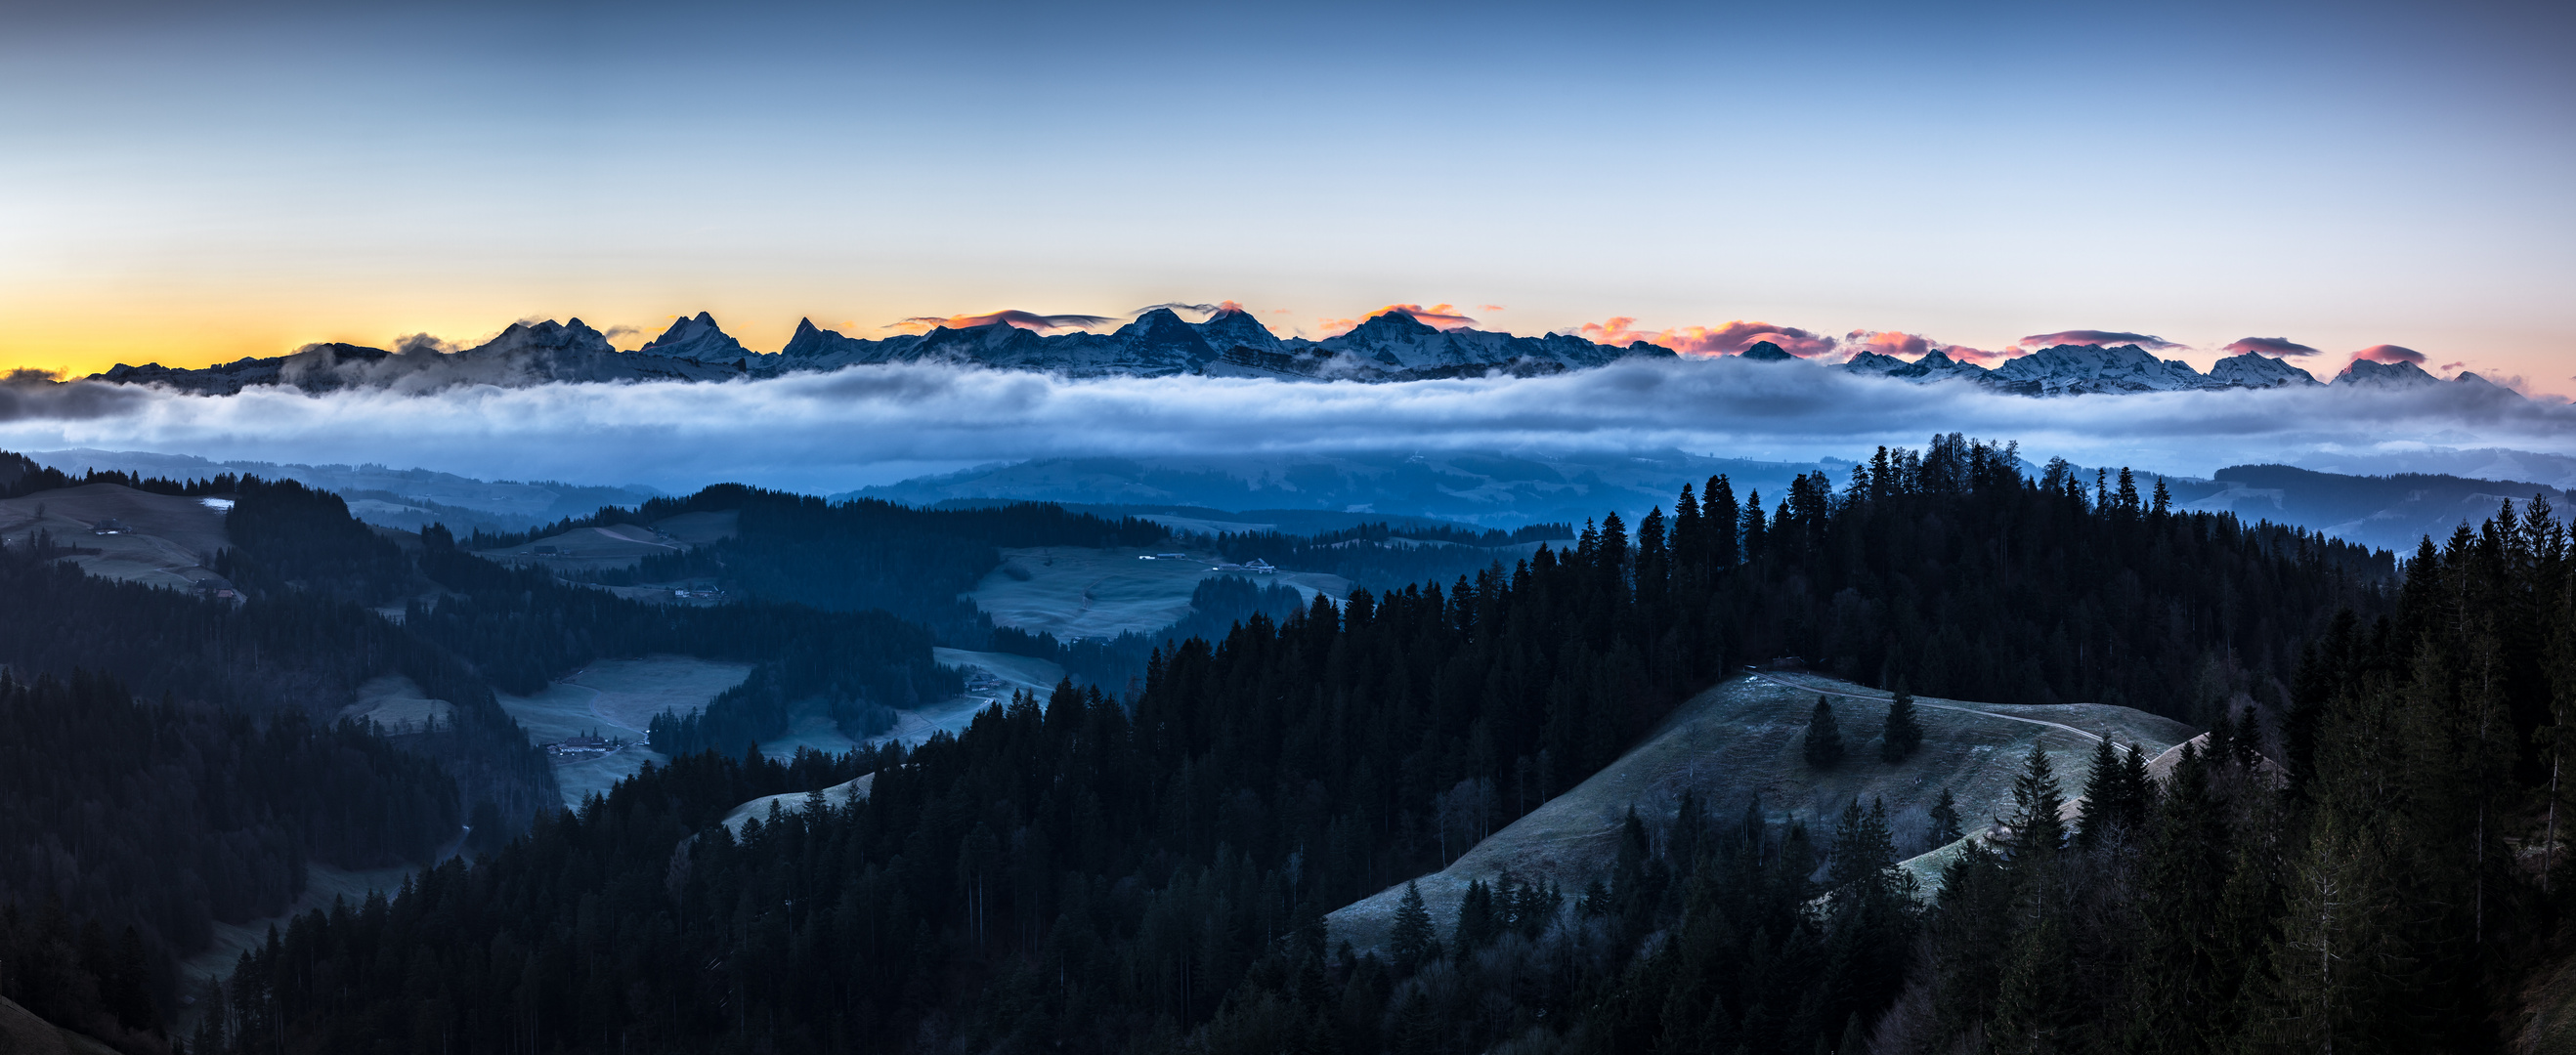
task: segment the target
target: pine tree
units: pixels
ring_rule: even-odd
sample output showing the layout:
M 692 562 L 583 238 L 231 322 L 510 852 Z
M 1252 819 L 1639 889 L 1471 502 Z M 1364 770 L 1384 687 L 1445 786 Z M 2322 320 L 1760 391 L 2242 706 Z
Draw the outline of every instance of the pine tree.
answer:
M 1431 917 L 1415 881 L 1408 881 L 1405 892 L 1398 906 L 1389 938 L 1389 948 L 1399 972 L 1408 973 L 1439 957 L 1440 952 Z
M 2064 828 L 2059 814 L 2063 804 L 2063 794 L 2043 745 L 2035 740 L 2026 758 L 2025 771 L 2015 782 L 2012 794 L 2013 807 L 2012 816 L 2003 820 L 2012 832 L 2011 839 L 2017 857 L 2052 854 L 2063 842 Z
M 1767 551 L 1767 538 L 1768 532 L 1759 490 L 1750 491 L 1742 507 L 1741 522 L 1741 555 L 1743 560 L 1748 563 L 1757 559 Z
M 1883 760 L 1890 763 L 1901 762 L 1920 747 L 1923 737 L 1923 731 L 1916 717 L 1914 704 L 1910 693 L 1900 686 L 1894 692 L 1890 703 L 1883 734 L 1881 751 Z
M 1809 766 L 1818 769 L 1832 769 L 1842 761 L 1844 749 L 1830 702 L 1826 696 L 1819 694 L 1804 741 L 1804 756 Z
M 2129 810 L 2125 798 L 2126 789 L 2120 775 L 2120 762 L 2110 740 L 2104 737 L 2096 741 L 2096 748 L 2080 805 L 2076 838 L 2079 845 L 2088 850 L 2100 846 L 2110 831 L 2120 827 Z
M 1945 785 L 1930 811 L 1931 829 L 1928 837 L 1931 847 L 1946 846 L 1963 838 L 1962 821 L 1955 799 L 1950 789 Z
M 2147 760 L 2137 743 L 2133 742 L 2127 745 L 2120 764 L 2117 783 L 2123 812 L 2115 819 L 2131 832 L 2142 832 L 2154 807 L 2157 789 L 2148 769 Z
M 1492 941 L 1502 930 L 1491 890 L 1480 880 L 1473 880 L 1461 900 L 1458 917 L 1453 930 L 1454 952 L 1462 961 Z

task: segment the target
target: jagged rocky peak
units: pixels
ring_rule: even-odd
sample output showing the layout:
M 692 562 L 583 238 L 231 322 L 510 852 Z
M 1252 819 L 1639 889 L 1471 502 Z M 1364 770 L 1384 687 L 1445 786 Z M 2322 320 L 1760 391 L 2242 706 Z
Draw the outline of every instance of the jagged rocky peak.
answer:
M 1276 351 L 1280 346 L 1280 340 L 1249 311 L 1231 305 L 1221 308 L 1197 328 L 1210 347 L 1221 352 L 1241 347 L 1262 351 Z
M 1768 341 L 1759 341 L 1739 352 L 1740 357 L 1746 360 L 1768 362 L 1781 362 L 1795 360 L 1797 357 L 1787 352 L 1775 343 Z
M 487 343 L 457 354 L 468 356 L 510 355 L 535 351 L 566 351 L 616 353 L 602 333 L 575 317 L 563 323 L 547 320 L 533 324 L 522 322 L 514 323 Z
M 1417 338 L 1443 332 L 1403 311 L 1387 311 L 1364 320 L 1343 337 L 1360 340 Z
M 638 349 L 640 353 L 705 361 L 731 361 L 754 355 L 735 338 L 725 333 L 708 312 L 702 311 L 695 316 L 677 318 L 662 335 Z
M 1183 320 L 1171 309 L 1158 307 L 1141 314 L 1135 320 L 1113 332 L 1115 337 L 1161 343 L 1165 342 L 1204 345 L 1200 331 Z
M 2050 346 L 1998 366 L 1991 374 L 1997 382 L 2027 394 L 2042 395 L 2175 391 L 2211 387 L 2207 377 L 2180 360 L 2160 360 L 2135 343 L 2112 345 L 2063 344 Z
M 2210 380 L 2222 385 L 2251 388 L 2312 387 L 2319 384 L 2312 375 L 2280 358 L 2264 356 L 2251 351 L 2224 358 L 2214 364 L 2208 376 Z
M 2334 384 L 2373 387 L 2396 387 L 2439 383 L 2440 379 L 2409 362 L 2385 363 L 2367 359 L 2356 359 L 2334 378 Z

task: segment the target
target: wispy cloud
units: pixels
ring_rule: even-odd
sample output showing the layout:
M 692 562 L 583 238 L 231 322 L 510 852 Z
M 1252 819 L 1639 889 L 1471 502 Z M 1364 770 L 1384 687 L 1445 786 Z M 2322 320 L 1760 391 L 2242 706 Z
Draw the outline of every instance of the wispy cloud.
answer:
M 2356 449 L 2391 441 L 2502 446 L 2576 454 L 2576 409 L 2470 385 L 2218 391 L 2041 399 L 2001 395 L 1963 384 L 1918 385 L 1860 377 L 1816 364 L 1761 364 L 1730 357 L 1643 361 L 1535 379 L 1502 377 L 1372 385 L 1205 378 L 1071 380 L 1035 374 L 908 363 L 722 384 L 553 384 L 529 388 L 470 387 L 421 396 L 366 389 L 317 396 L 266 388 L 231 397 L 186 396 L 140 387 L 23 379 L 0 384 L 0 446 L 21 451 L 78 447 L 164 451 L 227 459 L 419 465 L 481 477 L 648 483 L 676 490 L 727 479 L 824 493 L 981 463 L 1039 457 L 1264 455 L 1436 449 L 1682 450 L 1759 458 L 1854 456 L 1879 443 L 1918 444 L 1935 431 L 2021 440 L 2030 453 L 2188 474 L 2329 447 Z
M 1941 351 L 1954 360 L 1984 364 L 2007 359 L 2023 353 L 2018 349 L 1993 351 L 1943 342 L 1921 335 L 1898 331 L 1877 331 L 1853 330 L 1843 338 L 1843 345 L 1848 357 L 1855 357 L 1864 351 L 1908 359 L 1917 359 L 1936 350 Z
M 2095 346 L 2133 344 L 2150 351 L 2175 349 L 2187 346 L 2157 336 L 2132 332 L 2084 329 L 2077 329 L 2027 336 L 2018 341 L 2016 346 L 2027 351 L 2058 345 L 2086 345 Z
M 1665 347 L 1685 355 L 1718 356 L 1738 354 L 1758 342 L 1768 341 L 1801 358 L 1829 357 L 1841 349 L 1838 341 L 1832 336 L 1798 328 L 1757 321 L 1735 320 L 1716 327 L 1698 326 L 1677 327 L 1656 331 L 1634 329 L 1634 317 L 1615 316 L 1602 323 L 1582 323 L 1576 334 L 1599 343 L 1621 345 L 1641 341 Z
M 2277 358 L 2305 357 L 2320 354 L 2319 349 L 2278 337 L 2245 337 L 2222 346 L 2220 350 L 2235 355 L 2251 353 Z
M 1168 309 L 1178 313 L 1188 313 L 1200 315 L 1210 315 L 1230 307 L 1239 310 L 1241 306 L 1232 300 L 1216 304 L 1194 304 L 1174 302 L 1151 305 L 1128 313 L 1129 317 L 1140 316 L 1159 309 Z
M 1014 309 L 1006 309 L 979 315 L 960 315 L 945 317 L 920 316 L 903 319 L 885 328 L 917 333 L 940 327 L 959 329 L 985 326 L 1001 323 L 1041 332 L 1071 329 L 1082 329 L 1118 322 L 1117 317 L 1081 314 L 1043 314 Z
M 2421 365 L 2427 362 L 2427 356 L 2420 351 L 2391 344 L 2379 344 L 2357 351 L 2352 357 L 2353 361 L 2368 360 L 2385 364 L 2408 363 Z
M 1436 329 L 1446 330 L 1474 326 L 1478 320 L 1464 315 L 1455 305 L 1441 303 L 1427 307 L 1417 304 L 1391 304 L 1363 314 L 1358 318 L 1323 318 L 1318 320 L 1326 336 L 1338 335 L 1352 330 L 1366 320 L 1390 313 L 1404 314 Z

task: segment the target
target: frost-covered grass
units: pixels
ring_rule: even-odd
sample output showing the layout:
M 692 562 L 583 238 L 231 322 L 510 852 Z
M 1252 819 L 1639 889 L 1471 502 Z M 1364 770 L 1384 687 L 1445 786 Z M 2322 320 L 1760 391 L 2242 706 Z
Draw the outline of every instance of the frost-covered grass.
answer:
M 637 743 L 599 757 L 559 764 L 554 771 L 566 807 L 576 807 L 590 793 L 605 793 L 616 781 L 641 770 L 645 761 L 668 762 L 641 744 L 650 718 L 666 708 L 683 715 L 703 709 L 717 695 L 748 678 L 750 666 L 681 656 L 654 656 L 637 659 L 603 659 L 531 696 L 499 695 L 499 702 L 537 745 L 593 733 L 608 738 L 624 738 Z M 794 733 L 778 742 L 788 754 L 804 739 Z M 843 751 L 851 743 L 834 730 Z
M 374 722 L 389 732 L 398 733 L 424 730 L 433 722 L 447 722 L 453 714 L 453 705 L 447 701 L 426 697 L 419 685 L 407 676 L 392 674 L 371 679 L 359 687 L 357 701 L 341 710 L 340 717 Z
M 1000 624 L 1055 634 L 1059 639 L 1110 638 L 1127 631 L 1150 632 L 1165 628 L 1189 613 L 1191 596 L 1202 579 L 1246 573 L 1220 568 L 1221 559 L 1181 542 L 1158 548 L 1087 549 L 1063 547 L 1003 550 L 1005 561 L 966 595 Z M 1337 576 L 1317 573 L 1284 572 L 1256 579 L 1294 586 L 1310 601 L 1319 590 L 1337 599 L 1347 594 L 1351 583 Z M 1175 559 L 1139 559 L 1157 552 L 1186 552 L 1192 555 Z
M 228 544 L 223 512 L 198 498 L 152 494 L 113 484 L 89 484 L 0 501 L 0 539 L 14 547 L 26 547 L 39 529 L 50 533 L 58 545 L 101 550 L 99 554 L 66 558 L 93 576 L 179 589 L 193 588 L 197 581 L 215 577 L 200 564 Z M 115 535 L 92 535 L 93 526 L 110 518 L 123 523 L 127 530 Z
M 1670 822 L 1686 789 L 1698 795 L 1718 823 L 1732 822 L 1755 800 L 1771 823 L 1802 819 L 1821 850 L 1828 847 L 1838 813 L 1851 801 L 1883 800 L 1897 833 L 1899 853 L 1920 854 L 1905 864 L 1930 888 L 1956 847 L 1923 846 L 1929 810 L 1945 786 L 1953 794 L 1965 829 L 1975 833 L 2009 810 L 2011 787 L 2034 741 L 2043 746 L 2070 801 L 2082 789 L 2098 735 L 2158 756 L 2194 734 L 2182 724 L 2127 708 L 2087 704 L 2034 707 L 1917 697 L 1917 716 L 1925 734 L 1921 748 L 1900 764 L 1878 760 L 1887 693 L 1815 676 L 1735 675 L 1684 703 L 1650 736 L 1608 767 L 1464 852 L 1447 869 L 1418 879 L 1424 900 L 1445 930 L 1469 882 L 1510 870 L 1517 878 L 1554 880 L 1573 898 L 1593 878 L 1606 878 L 1617 844 L 1619 825 L 1631 804 L 1654 827 Z M 1371 949 L 1383 941 L 1404 886 L 1399 883 L 1330 915 L 1333 940 Z M 1803 738 L 1818 694 L 1831 697 L 1847 751 L 1842 765 L 1820 773 L 1804 761 Z

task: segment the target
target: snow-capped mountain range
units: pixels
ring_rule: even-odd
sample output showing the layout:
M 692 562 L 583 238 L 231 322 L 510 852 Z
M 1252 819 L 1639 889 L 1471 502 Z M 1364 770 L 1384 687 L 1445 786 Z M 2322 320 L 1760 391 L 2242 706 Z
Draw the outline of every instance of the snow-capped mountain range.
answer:
M 396 351 L 339 343 L 310 345 L 288 356 L 244 359 L 201 369 L 119 365 L 89 380 L 156 385 L 202 394 L 232 394 L 257 385 L 287 386 L 311 392 L 360 387 L 423 392 L 463 385 L 523 386 L 549 382 L 708 381 L 834 370 L 865 364 L 929 362 L 1096 377 L 1207 376 L 1381 382 L 1501 374 L 1532 376 L 1591 368 L 1630 358 L 1675 358 L 1674 351 L 1641 341 L 1617 347 L 1562 334 L 1529 337 L 1464 328 L 1440 330 L 1400 310 L 1377 314 L 1346 333 L 1321 340 L 1279 337 L 1248 312 L 1228 306 L 1193 324 L 1169 308 L 1152 308 L 1113 332 L 1046 334 L 1000 322 L 871 339 L 846 336 L 803 320 L 781 352 L 751 352 L 704 313 L 682 318 L 634 352 L 621 352 L 581 320 L 515 324 L 484 344 L 452 353 L 425 346 Z M 1852 373 L 1918 383 L 1957 381 L 2017 395 L 2045 396 L 2318 386 L 2314 376 L 2280 359 L 2247 353 L 2221 360 L 2205 375 L 2181 360 L 2159 359 L 2136 344 L 2050 346 L 1989 368 L 1933 351 L 1915 362 L 1866 351 L 1838 367 Z M 2412 364 L 2360 360 L 2335 378 L 2334 384 L 2384 386 L 2487 382 L 2471 373 L 2447 383 Z M 1766 340 L 1740 353 L 1749 362 L 1791 362 L 1797 358 Z

